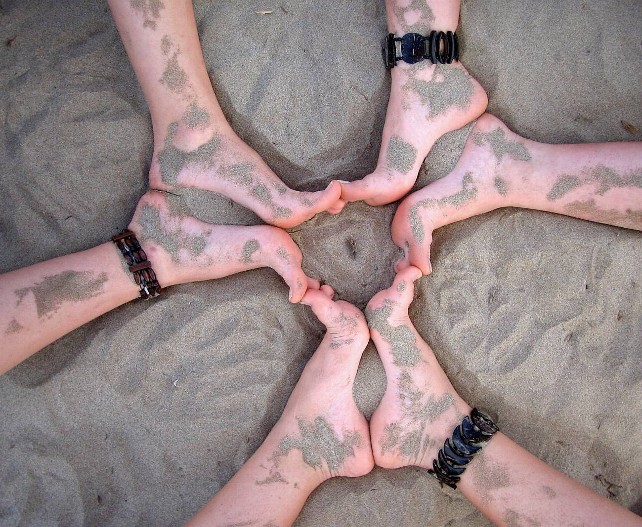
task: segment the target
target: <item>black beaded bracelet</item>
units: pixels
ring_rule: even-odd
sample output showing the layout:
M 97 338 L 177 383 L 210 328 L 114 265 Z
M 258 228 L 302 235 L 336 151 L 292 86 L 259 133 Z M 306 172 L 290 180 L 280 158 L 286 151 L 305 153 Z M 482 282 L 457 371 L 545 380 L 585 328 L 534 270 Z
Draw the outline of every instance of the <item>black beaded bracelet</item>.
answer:
M 456 489 L 461 476 L 478 451 L 487 443 L 498 430 L 497 424 L 486 414 L 474 408 L 469 416 L 464 417 L 461 424 L 455 428 L 451 437 L 445 441 L 443 448 L 439 450 L 437 457 L 433 462 L 433 469 L 427 471 L 439 480 L 441 485 L 445 484 L 452 488 Z
M 392 32 L 385 37 L 382 48 L 383 59 L 387 68 L 393 68 L 401 60 L 412 65 L 425 59 L 434 63 L 449 64 L 459 59 L 459 41 L 455 32 L 432 31 L 427 37 L 417 33 L 409 33 L 397 38 Z
M 140 245 L 134 233 L 129 230 L 124 230 L 118 235 L 111 238 L 123 255 L 130 271 L 133 275 L 136 283 L 140 288 L 140 297 L 146 299 L 159 295 L 162 290 L 145 252 Z

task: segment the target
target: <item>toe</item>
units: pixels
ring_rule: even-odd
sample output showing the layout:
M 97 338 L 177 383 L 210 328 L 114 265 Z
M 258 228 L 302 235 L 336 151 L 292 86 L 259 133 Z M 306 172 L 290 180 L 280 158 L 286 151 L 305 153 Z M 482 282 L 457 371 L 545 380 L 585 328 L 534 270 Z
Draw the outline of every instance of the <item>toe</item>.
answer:
M 399 272 L 407 267 L 409 264 L 408 260 L 405 258 L 401 258 L 394 264 L 394 268 L 395 272 Z
M 320 289 L 317 290 L 313 289 L 308 289 L 305 293 L 301 300 L 302 304 L 310 306 L 317 317 L 323 322 L 327 318 L 326 312 L 334 307 L 334 303 L 328 294 L 327 290 L 323 290 L 329 286 L 322 285 Z
M 388 204 L 401 198 L 410 190 L 416 179 L 416 174 L 413 176 L 403 175 L 385 170 L 377 169 L 376 171 L 366 176 L 361 180 L 348 183 L 342 183 L 342 199 L 348 202 L 364 200 L 363 201 L 372 206 L 379 206 Z
M 320 288 L 323 293 L 326 294 L 327 297 L 331 299 L 334 297 L 335 293 L 334 289 L 329 285 L 325 284 L 320 287 Z
M 392 295 L 397 297 L 395 299 L 400 301 L 403 306 L 408 307 L 412 301 L 414 296 L 414 282 L 422 276 L 421 270 L 411 265 L 397 273 L 392 286 L 388 291 Z
M 420 244 L 410 244 L 407 258 L 410 265 L 414 266 L 420 270 L 423 275 L 428 275 L 432 272 L 432 268 L 430 260 L 430 240 L 427 240 L 428 243 Z
M 339 214 L 344 208 L 347 203 L 344 199 L 339 199 L 334 205 L 327 209 L 327 212 L 331 214 Z
M 331 212 L 338 207 L 337 213 L 344 207 L 338 203 L 341 201 L 342 186 L 338 181 L 331 181 L 326 189 L 317 193 L 320 197 L 314 204 L 310 210 L 315 214 L 325 211 Z
M 414 180 L 407 180 L 401 177 L 390 176 L 389 172 L 372 174 L 373 180 L 370 185 L 376 190 L 370 194 L 372 195 L 365 199 L 366 203 L 372 206 L 380 206 L 388 204 L 401 198 L 406 194 L 414 182 Z
M 315 279 L 310 277 L 306 277 L 307 279 L 307 285 L 308 289 L 310 289 L 317 290 L 321 288 L 321 285 L 319 281 Z
M 327 188 L 321 191 L 313 192 L 305 192 L 291 191 L 280 205 L 286 209 L 290 209 L 295 212 L 283 218 L 277 218 L 273 216 L 267 217 L 261 216 L 266 222 L 281 228 L 285 229 L 294 227 L 312 218 L 318 213 L 326 211 L 333 213 L 339 212 L 344 207 L 339 203 L 341 200 L 341 185 L 336 181 L 332 181 Z
M 407 312 L 407 308 L 413 300 L 414 292 L 414 282 L 423 275 L 421 270 L 416 267 L 409 265 L 397 273 L 391 287 L 381 291 L 374 296 L 367 305 L 367 310 L 375 310 L 379 308 L 387 302 L 395 305 L 395 312 L 398 306 L 401 311 Z
M 372 185 L 372 173 L 362 179 L 351 182 L 342 182 L 341 185 L 342 192 L 341 193 L 341 199 L 347 202 L 353 202 L 365 200 L 371 198 L 376 192 L 376 187 Z
M 308 290 L 303 298 L 302 303 L 310 306 L 317 317 L 326 327 L 330 336 L 334 339 L 339 339 L 342 344 L 352 344 L 355 337 L 361 333 L 367 336 L 368 332 L 364 317 L 360 310 L 348 302 L 342 301 L 333 301 L 334 292 L 331 287 L 325 285 L 319 290 Z M 367 337 L 363 346 L 367 342 Z
M 419 245 L 411 245 L 407 260 L 409 265 L 416 267 L 421 271 L 423 275 L 429 275 L 432 271 L 430 260 L 430 251 L 429 247 L 425 248 Z
M 282 275 L 283 278 L 290 288 L 289 299 L 290 303 L 297 303 L 301 302 L 308 289 L 308 282 L 309 278 L 305 275 L 301 268 L 294 268 L 291 272 L 287 272 Z
M 409 245 L 407 241 L 405 241 L 400 245 L 402 254 L 399 258 L 394 265 L 394 269 L 397 273 L 405 269 L 410 265 L 409 256 Z
M 393 219 L 391 230 L 393 242 L 404 251 L 404 258 L 397 263 L 396 271 L 400 271 L 411 265 L 419 268 L 424 275 L 430 274 L 432 270 L 430 259 L 430 247 L 432 240 L 432 231 L 428 231 L 422 222 L 422 235 L 421 242 L 417 242 L 417 238 L 413 233 L 413 227 L 410 220 L 410 213 L 413 209 L 413 200 L 411 195 L 411 198 L 404 200 L 400 205 Z M 417 217 L 414 221 L 422 221 L 421 217 Z
M 256 228 L 262 230 L 260 237 L 261 245 L 266 247 L 271 246 L 276 247 L 276 249 L 261 251 L 259 258 L 262 265 L 269 266 L 279 274 L 290 288 L 289 299 L 292 303 L 300 302 L 308 288 L 319 289 L 320 285 L 318 281 L 307 276 L 301 267 L 302 255 L 298 247 L 284 231 L 270 226 L 261 226 Z M 256 264 L 251 264 L 248 268 L 256 268 Z

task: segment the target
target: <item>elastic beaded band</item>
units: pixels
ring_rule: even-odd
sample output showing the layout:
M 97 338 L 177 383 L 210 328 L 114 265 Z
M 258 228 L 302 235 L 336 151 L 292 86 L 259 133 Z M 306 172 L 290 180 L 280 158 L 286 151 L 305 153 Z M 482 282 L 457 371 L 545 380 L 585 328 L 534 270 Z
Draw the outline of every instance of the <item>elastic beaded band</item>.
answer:
M 119 234 L 111 238 L 123 255 L 128 266 L 134 277 L 135 282 L 140 288 L 140 297 L 146 299 L 159 295 L 162 290 L 146 254 L 140 245 L 134 233 L 129 230 L 124 230 Z
M 461 424 L 455 428 L 451 437 L 445 441 L 443 448 L 439 450 L 437 457 L 433 462 L 433 468 L 427 471 L 439 480 L 440 484 L 456 489 L 461 476 L 478 451 L 487 443 L 498 430 L 497 426 L 489 416 L 473 407 L 470 416 L 464 417 Z
M 397 38 L 392 32 L 385 37 L 382 48 L 383 59 L 387 68 L 393 68 L 401 60 L 412 65 L 425 59 L 430 61 L 434 64 L 449 64 L 459 59 L 459 41 L 455 32 L 432 31 L 427 37 L 417 33 L 409 33 Z

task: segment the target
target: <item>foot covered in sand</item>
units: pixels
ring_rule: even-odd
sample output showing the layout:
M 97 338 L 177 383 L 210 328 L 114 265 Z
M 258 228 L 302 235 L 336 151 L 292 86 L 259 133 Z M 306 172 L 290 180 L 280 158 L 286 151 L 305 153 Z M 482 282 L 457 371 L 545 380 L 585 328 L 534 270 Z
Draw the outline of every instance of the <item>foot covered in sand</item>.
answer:
M 372 337 L 385 368 L 387 380 L 387 388 L 380 404 L 371 418 L 370 427 L 374 458 L 377 465 L 386 468 L 397 468 L 410 465 L 431 468 L 438 451 L 463 417 L 470 413 L 470 408 L 457 394 L 430 348 L 416 331 L 408 315 L 408 309 L 414 295 L 414 281 L 421 277 L 420 269 L 409 267 L 397 274 L 392 287 L 379 293 L 372 298 L 365 311 Z
M 308 287 L 319 288 L 318 281 L 308 278 L 301 268 L 302 255 L 299 249 L 285 231 L 271 226 L 222 226 L 205 223 L 193 217 L 179 205 L 180 201 L 169 201 L 163 193 L 151 190 L 141 198 L 129 227 L 136 235 L 147 255 L 162 287 L 183 283 L 220 278 L 244 271 L 264 267 L 271 267 L 281 276 L 290 288 L 290 302 L 300 302 Z
M 327 331 L 317 350 L 307 364 L 290 397 L 282 416 L 266 440 L 262 448 L 271 443 L 273 452 L 268 460 L 261 465 L 265 471 L 261 479 L 291 484 L 312 479 L 318 484 L 332 477 L 338 476 L 357 477 L 369 473 L 374 466 L 367 421 L 357 408 L 353 398 L 353 385 L 362 354 L 369 340 L 368 328 L 362 313 L 355 306 L 343 301 L 332 301 L 334 292 L 330 286 L 324 285 L 318 290 L 308 289 L 301 303 L 310 306 L 321 322 L 327 327 Z
M 501 121 L 488 113 L 479 118 L 467 140 L 459 162 L 450 174 L 412 194 L 401 203 L 392 222 L 392 237 L 395 244 L 404 250 L 404 257 L 397 265 L 397 272 L 411 265 L 419 268 L 423 274 L 429 274 L 432 270 L 430 262 L 430 249 L 433 229 L 501 207 L 512 205 L 511 198 L 519 188 L 519 181 L 514 181 L 516 177 L 527 177 L 530 171 L 531 152 L 529 145 L 533 144 L 509 130 Z
M 339 182 L 331 182 L 325 190 L 314 192 L 301 192 L 290 189 L 281 181 L 254 150 L 241 140 L 224 121 L 215 128 L 207 125 L 194 124 L 187 116 L 178 122 L 170 124 L 164 139 L 155 149 L 150 172 L 150 185 L 153 189 L 178 192 L 180 187 L 190 187 L 222 194 L 253 211 L 267 223 L 284 228 L 293 227 L 311 218 L 319 212 L 339 213 L 345 203 L 340 199 L 341 189 Z
M 378 163 L 375 171 L 358 181 L 342 183 L 342 198 L 347 202 L 363 200 L 372 205 L 383 205 L 401 198 L 409 191 L 416 181 L 420 167 L 436 140 L 447 132 L 463 127 L 483 113 L 488 103 L 486 93 L 478 82 L 472 78 L 459 62 L 448 65 L 433 65 L 426 61 L 412 65 L 401 63 L 391 71 L 392 77 L 391 89 Z

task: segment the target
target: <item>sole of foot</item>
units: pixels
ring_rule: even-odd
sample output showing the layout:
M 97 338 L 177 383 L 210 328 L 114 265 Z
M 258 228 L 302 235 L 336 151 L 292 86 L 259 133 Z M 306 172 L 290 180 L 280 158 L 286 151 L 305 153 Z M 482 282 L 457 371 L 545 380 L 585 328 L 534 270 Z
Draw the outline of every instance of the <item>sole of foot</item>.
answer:
M 327 329 L 326 335 L 306 366 L 288 402 L 275 431 L 290 438 L 292 444 L 306 445 L 308 456 L 322 461 L 320 469 L 325 479 L 336 476 L 358 477 L 368 473 L 374 468 L 368 423 L 357 407 L 352 394 L 353 386 L 361 356 L 369 340 L 369 334 L 363 314 L 354 306 L 346 302 L 332 300 L 334 293 L 331 287 L 324 285 L 318 290 L 309 289 L 301 302 L 308 305 Z
M 375 463 L 384 468 L 398 468 L 412 465 L 431 468 L 437 453 L 454 428 L 470 410 L 469 406 L 458 396 L 430 348 L 416 331 L 408 315 L 408 309 L 414 296 L 414 281 L 421 277 L 421 271 L 414 267 L 409 267 L 397 274 L 392 287 L 375 295 L 368 305 L 366 312 L 373 340 L 376 346 L 386 371 L 387 387 L 381 402 L 371 418 L 370 429 Z
M 162 192 L 150 191 L 141 198 L 129 228 L 135 232 L 155 271 L 160 284 L 164 287 L 180 283 L 216 279 L 240 272 L 263 267 L 271 267 L 281 276 L 290 288 L 290 302 L 299 302 L 308 288 L 318 289 L 319 282 L 306 276 L 301 267 L 302 257 L 301 251 L 285 231 L 271 226 L 224 226 L 208 224 L 189 215 L 189 211 L 183 208 L 180 198 L 172 196 L 170 201 Z
M 253 211 L 265 222 L 283 228 L 293 227 L 324 211 L 334 214 L 339 213 L 345 204 L 341 197 L 341 185 L 337 182 L 330 182 L 326 189 L 318 192 L 300 192 L 287 187 L 254 150 L 241 140 L 226 123 L 218 128 L 192 129 L 183 120 L 169 125 L 167 132 L 156 146 L 149 175 L 150 188 L 179 193 L 181 188 L 194 188 L 219 193 Z

